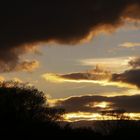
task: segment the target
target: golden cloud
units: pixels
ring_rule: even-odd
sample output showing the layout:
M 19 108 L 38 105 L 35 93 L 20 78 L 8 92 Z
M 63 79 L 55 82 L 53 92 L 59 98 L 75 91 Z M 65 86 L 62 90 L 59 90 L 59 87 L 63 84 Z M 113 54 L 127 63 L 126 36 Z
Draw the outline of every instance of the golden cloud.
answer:
M 20 63 L 11 70 L 12 69 L 7 69 L 7 71 L 20 71 L 31 72 L 38 68 L 39 66 L 39 62 L 36 60 L 31 61 L 27 60 L 25 61 L 24 61 Z
M 115 78 L 115 74 L 113 74 L 109 71 L 101 69 L 100 67 L 96 66 L 96 68 L 92 70 L 90 70 L 83 72 L 76 73 L 62 74 L 48 73 L 42 74 L 42 78 L 49 82 L 56 83 L 89 83 L 98 84 L 102 86 L 112 86 L 128 88 L 136 89 L 137 87 L 138 86 L 134 84 L 136 83 L 130 83 L 126 81 L 126 82 L 122 80 L 123 81 L 116 79 Z

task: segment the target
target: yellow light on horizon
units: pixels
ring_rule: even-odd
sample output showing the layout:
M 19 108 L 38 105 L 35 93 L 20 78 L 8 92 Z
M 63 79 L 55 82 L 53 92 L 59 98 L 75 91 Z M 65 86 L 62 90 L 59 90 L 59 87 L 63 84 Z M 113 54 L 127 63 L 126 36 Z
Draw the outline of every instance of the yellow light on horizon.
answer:
M 119 119 L 113 116 L 103 115 L 99 113 L 84 112 L 74 112 L 72 113 L 67 113 L 63 115 L 64 120 L 70 122 L 72 122 L 84 120 L 90 121 L 94 120 L 92 121 L 96 120 L 94 121 L 99 120 L 115 120 Z M 140 113 L 124 113 L 124 115 L 129 117 L 129 120 L 140 120 Z

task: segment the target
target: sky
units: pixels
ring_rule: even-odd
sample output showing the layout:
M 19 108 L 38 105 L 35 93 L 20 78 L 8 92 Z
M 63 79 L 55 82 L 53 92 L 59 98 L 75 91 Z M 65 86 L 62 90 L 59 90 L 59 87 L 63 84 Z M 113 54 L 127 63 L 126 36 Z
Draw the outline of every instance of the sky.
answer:
M 66 3 L 64 0 L 57 2 L 25 2 L 21 3 L 14 1 L 9 8 L 6 3 L 2 5 L 0 15 L 2 20 L 0 27 L 1 33 L 0 38 L 0 81 L 11 80 L 29 84 L 43 91 L 46 95 L 51 106 L 62 107 L 66 109 L 67 114 L 66 118 L 73 120 L 88 119 L 100 117 L 96 113 L 104 110 L 119 109 L 124 109 L 132 115 L 134 115 L 137 119 L 140 112 L 139 104 L 140 98 L 140 15 L 140 0 L 120 0 L 113 2 L 111 0 L 85 1 L 79 2 L 71 1 Z M 5 7 L 7 7 L 8 11 L 5 11 Z

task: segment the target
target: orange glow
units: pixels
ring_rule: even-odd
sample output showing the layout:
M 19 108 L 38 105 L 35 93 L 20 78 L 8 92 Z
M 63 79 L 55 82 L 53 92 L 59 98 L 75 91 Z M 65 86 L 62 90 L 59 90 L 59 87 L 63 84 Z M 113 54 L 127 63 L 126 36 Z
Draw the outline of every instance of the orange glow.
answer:
M 5 79 L 3 76 L 0 76 L 0 82 L 3 82 Z
M 14 77 L 13 80 L 15 82 L 22 83 L 24 82 L 20 79 L 16 77 Z

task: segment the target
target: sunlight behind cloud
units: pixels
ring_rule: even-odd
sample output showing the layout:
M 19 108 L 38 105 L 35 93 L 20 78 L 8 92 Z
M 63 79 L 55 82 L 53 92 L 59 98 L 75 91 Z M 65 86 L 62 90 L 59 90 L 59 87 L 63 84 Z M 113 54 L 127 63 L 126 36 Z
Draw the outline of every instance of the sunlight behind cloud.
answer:
M 105 115 L 99 114 L 101 113 L 96 113 L 82 112 L 74 112 L 72 113 L 68 113 L 64 115 L 64 120 L 69 122 L 73 122 L 85 120 L 89 121 L 96 120 L 117 120 L 118 118 L 111 116 Z M 130 120 L 140 120 L 140 113 L 125 113 L 124 116 L 130 117 Z
M 112 103 L 110 102 L 102 101 L 104 102 L 92 102 L 86 105 L 87 106 L 92 108 L 96 108 L 107 109 L 111 109 L 111 107 Z

